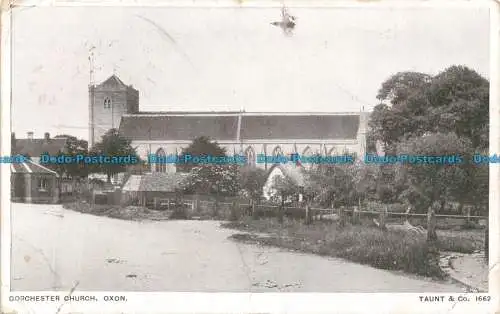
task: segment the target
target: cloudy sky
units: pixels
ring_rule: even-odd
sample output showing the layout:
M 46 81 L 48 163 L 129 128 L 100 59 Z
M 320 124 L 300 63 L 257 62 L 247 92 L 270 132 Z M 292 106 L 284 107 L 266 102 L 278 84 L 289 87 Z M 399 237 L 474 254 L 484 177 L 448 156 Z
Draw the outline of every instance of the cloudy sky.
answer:
M 13 18 L 13 129 L 17 137 L 25 137 L 26 132 L 32 131 L 40 138 L 45 131 L 52 134 L 68 133 L 87 139 L 88 117 L 89 49 L 95 45 L 95 81 L 100 82 L 115 73 L 127 84 L 131 84 L 140 91 L 140 109 L 146 111 L 183 110 L 189 111 L 224 110 L 269 111 L 359 111 L 363 105 L 368 110 L 376 104 L 375 96 L 382 82 L 397 71 L 416 71 L 436 74 L 452 64 L 466 65 L 489 78 L 489 14 L 487 9 L 458 8 L 454 9 L 419 8 L 403 9 L 371 8 L 290 8 L 290 13 L 298 18 L 295 34 L 288 37 L 269 23 L 280 19 L 280 8 L 89 8 L 17 8 Z

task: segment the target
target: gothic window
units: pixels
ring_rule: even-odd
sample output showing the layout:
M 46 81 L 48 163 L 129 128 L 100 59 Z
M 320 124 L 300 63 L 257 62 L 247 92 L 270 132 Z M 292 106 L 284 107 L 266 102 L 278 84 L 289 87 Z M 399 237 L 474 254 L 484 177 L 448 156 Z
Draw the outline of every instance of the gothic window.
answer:
M 254 167 L 256 163 L 255 156 L 255 152 L 251 146 L 249 146 L 245 152 L 245 154 L 247 161 L 247 166 Z
M 105 98 L 104 101 L 104 108 L 107 109 L 111 108 L 111 99 L 109 98 Z
M 313 156 L 313 153 L 310 147 L 308 145 L 304 150 L 302 154 L 302 156 L 306 157 L 310 157 Z M 303 165 L 306 169 L 311 170 L 312 168 L 313 163 L 309 162 L 308 163 L 304 163 Z
M 273 151 L 272 156 L 275 157 L 282 155 L 283 155 L 282 151 L 280 147 L 281 146 L 277 146 Z
M 166 171 L 166 156 L 165 151 L 161 148 L 157 150 L 156 155 L 155 172 L 160 172 L 165 173 Z

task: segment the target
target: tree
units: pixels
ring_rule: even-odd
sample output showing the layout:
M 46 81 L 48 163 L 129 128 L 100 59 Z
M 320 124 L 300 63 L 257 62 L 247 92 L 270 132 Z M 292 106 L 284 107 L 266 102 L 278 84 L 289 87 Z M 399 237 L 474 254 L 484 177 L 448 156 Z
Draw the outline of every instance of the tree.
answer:
M 466 170 L 469 166 L 469 156 L 471 153 L 471 144 L 469 140 L 459 137 L 453 133 L 437 133 L 421 137 L 415 137 L 401 142 L 398 146 L 398 153 L 402 155 L 429 157 L 432 156 L 448 156 L 442 158 L 442 163 L 437 159 L 425 161 L 422 158 L 420 162 L 406 163 L 397 165 L 398 177 L 395 183 L 406 187 L 406 191 L 400 195 L 416 208 L 418 212 L 424 212 L 435 202 L 441 202 L 441 210 L 447 201 L 458 195 L 462 189 L 464 178 L 466 175 Z
M 220 147 L 217 142 L 211 141 L 210 137 L 202 136 L 201 137 L 195 138 L 191 144 L 186 148 L 182 152 L 180 158 L 181 162 L 177 166 L 177 170 L 180 172 L 190 172 L 192 168 L 200 166 L 194 163 L 183 163 L 187 155 L 191 155 L 193 157 L 209 156 L 218 157 L 226 156 L 226 152 L 224 148 Z
M 287 202 L 293 201 L 293 198 L 300 192 L 300 188 L 298 184 L 288 176 L 284 175 L 278 175 L 273 178 L 272 185 L 272 189 L 275 190 L 271 192 L 271 201 L 277 203 L 281 203 L 283 206 Z
M 258 168 L 244 168 L 239 171 L 239 178 L 240 186 L 244 195 L 248 196 L 251 200 L 260 200 L 263 194 L 263 188 L 265 184 L 267 178 L 266 171 L 262 169 Z
M 58 156 L 65 156 L 70 157 L 74 159 L 78 156 L 88 156 L 88 142 L 69 135 L 59 135 L 56 137 L 62 137 L 66 138 L 65 146 L 62 151 L 59 151 Z M 63 176 L 66 176 L 73 179 L 84 178 L 89 174 L 89 167 L 82 162 L 74 163 L 68 163 L 52 165 L 55 169 L 54 170 Z
M 427 133 L 445 133 L 452 132 L 471 140 L 473 148 L 486 148 L 488 144 L 489 114 L 489 82 L 474 71 L 464 66 L 452 66 L 435 76 L 414 72 L 401 72 L 394 75 L 384 82 L 377 97 L 382 102 L 375 107 L 369 123 L 370 127 L 369 136 L 383 142 L 389 152 L 394 152 L 394 145 L 400 141 L 412 137 L 421 136 Z
M 183 192 L 189 193 L 214 194 L 218 196 L 234 196 L 240 191 L 239 176 L 239 165 L 221 162 L 219 163 L 214 162 L 200 163 L 181 163 L 177 166 L 180 172 L 188 172 L 190 173 Z M 192 158 L 209 156 L 216 157 L 225 157 L 225 150 L 219 146 L 217 142 L 213 142 L 207 137 L 198 137 L 181 153 L 181 162 L 189 154 Z
M 131 145 L 131 141 L 122 136 L 117 129 L 111 129 L 102 136 L 101 141 L 95 144 L 89 155 L 95 157 L 121 157 L 132 156 L 135 161 L 139 162 L 140 159 L 137 155 L 135 150 Z M 111 182 L 111 176 L 118 173 L 125 171 L 127 164 L 122 162 L 112 163 L 106 163 L 95 164 L 89 169 L 93 172 L 102 172 L 106 174 L 108 183 Z
M 344 206 L 351 204 L 356 203 L 359 198 L 358 192 L 356 189 L 356 184 L 355 177 L 358 165 L 354 164 L 346 164 L 342 165 L 332 164 L 320 164 L 320 165 L 312 169 L 307 176 L 305 191 L 307 196 L 313 199 L 313 202 L 318 203 L 322 206 L 326 207 L 335 206 L 333 207 Z

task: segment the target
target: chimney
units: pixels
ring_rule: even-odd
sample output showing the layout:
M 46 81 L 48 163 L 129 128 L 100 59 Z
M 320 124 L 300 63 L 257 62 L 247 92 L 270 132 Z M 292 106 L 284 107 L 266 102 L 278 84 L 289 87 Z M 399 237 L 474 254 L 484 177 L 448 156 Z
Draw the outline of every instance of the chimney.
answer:
M 46 132 L 45 134 L 44 132 L 44 137 L 45 141 L 49 141 L 50 139 L 50 133 Z
M 27 138 L 31 140 L 33 140 L 33 137 L 34 133 L 32 132 L 27 132 Z

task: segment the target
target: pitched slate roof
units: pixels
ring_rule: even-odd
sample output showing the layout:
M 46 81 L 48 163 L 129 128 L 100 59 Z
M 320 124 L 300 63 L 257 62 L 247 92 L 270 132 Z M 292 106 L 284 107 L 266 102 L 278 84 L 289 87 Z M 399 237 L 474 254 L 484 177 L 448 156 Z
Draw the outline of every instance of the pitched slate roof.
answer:
M 64 151 L 67 140 L 66 138 L 52 138 L 48 140 L 44 139 L 16 139 L 15 145 L 12 149 L 12 155 L 28 155 L 31 157 L 38 157 L 44 153 L 47 153 L 51 155 L 56 155 L 60 151 Z
M 45 167 L 30 160 L 26 160 L 25 162 L 19 163 L 12 163 L 11 166 L 11 173 L 28 173 L 45 174 L 49 174 L 53 175 L 58 176 L 56 172 Z
M 139 114 L 123 116 L 120 125 L 120 132 L 126 137 L 132 140 L 191 140 L 202 135 L 211 137 L 216 140 L 236 140 L 238 129 L 238 113 L 187 113 L 183 114 L 175 113 Z M 300 115 L 294 114 L 259 114 L 243 113 L 241 119 L 240 140 L 265 139 L 356 139 L 360 121 L 359 114 L 326 115 L 316 114 L 304 114 Z
M 302 115 L 298 116 L 282 114 L 284 115 L 256 116 L 246 116 L 242 118 L 241 133 L 241 139 L 355 139 L 359 126 L 359 115 Z
M 120 131 L 124 136 L 133 140 L 192 140 L 203 135 L 219 140 L 232 140 L 236 138 L 238 118 L 235 116 L 170 116 L 160 115 L 156 116 L 144 115 L 130 115 L 122 117 L 120 127 Z
M 139 176 L 141 175 L 132 175 L 125 184 L 122 191 L 151 192 L 174 192 L 178 189 L 182 187 L 182 184 L 190 174 L 184 173 L 152 173 Z

